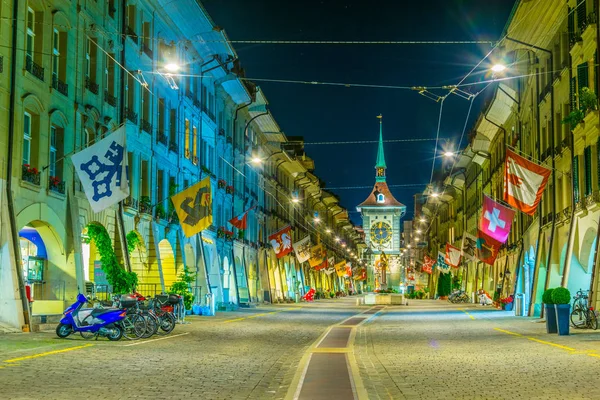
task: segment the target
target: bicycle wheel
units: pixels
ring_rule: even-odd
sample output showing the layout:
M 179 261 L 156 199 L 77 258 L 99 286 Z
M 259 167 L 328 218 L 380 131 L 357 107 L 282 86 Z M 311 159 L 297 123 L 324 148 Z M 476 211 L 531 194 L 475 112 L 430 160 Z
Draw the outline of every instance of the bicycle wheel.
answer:
M 148 338 L 155 334 L 158 329 L 159 323 L 157 318 L 151 314 L 147 314 L 143 315 L 143 319 L 144 318 L 146 323 L 146 327 L 145 331 L 142 335 L 142 338 Z
M 160 329 L 166 333 L 170 333 L 174 328 L 176 323 L 176 320 L 172 313 L 166 312 L 165 312 L 159 317 L 160 323 Z
M 123 325 L 123 336 L 128 339 L 133 340 L 138 339 L 143 336 L 146 331 L 147 327 L 146 321 L 143 317 L 138 314 L 130 314 L 122 321 Z
M 574 328 L 584 328 L 587 324 L 586 312 L 583 309 L 579 308 L 575 308 L 572 312 L 570 316 L 571 323 Z
M 588 312 L 588 327 L 595 330 L 598 328 L 598 321 L 595 310 L 589 309 Z

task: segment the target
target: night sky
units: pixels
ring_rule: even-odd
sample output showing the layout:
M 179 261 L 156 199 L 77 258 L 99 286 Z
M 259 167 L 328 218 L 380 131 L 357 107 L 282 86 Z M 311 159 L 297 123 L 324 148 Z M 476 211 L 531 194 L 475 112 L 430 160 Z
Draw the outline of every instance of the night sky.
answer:
M 414 40 L 496 40 L 500 38 L 515 0 L 431 0 L 411 2 L 394 0 L 315 1 L 269 0 L 203 0 L 204 4 L 217 25 L 224 28 L 231 40 L 355 40 L 359 41 Z M 441 105 L 410 90 L 344 87 L 258 82 L 269 101 L 271 112 L 287 136 L 305 136 L 307 154 L 315 160 L 317 175 L 326 182 L 326 188 L 353 186 L 370 186 L 362 189 L 335 190 L 356 225 L 363 223 L 354 208 L 368 196 L 375 180 L 376 144 L 310 145 L 309 142 L 332 141 L 377 140 L 379 127 L 376 115 L 383 114 L 384 139 L 435 138 Z M 354 45 L 234 44 L 248 78 L 257 78 L 404 86 L 430 86 L 456 84 L 491 49 L 490 45 L 479 44 L 409 45 Z M 420 186 L 390 188 L 395 197 L 407 206 L 407 218 L 412 218 L 413 194 L 423 190 L 430 180 L 435 147 L 434 141 L 407 143 L 389 143 L 385 145 L 388 184 L 420 184 Z M 461 135 L 469 106 L 469 101 L 452 94 L 444 103 L 438 152 L 445 146 L 455 150 Z M 462 147 L 467 143 L 467 135 L 493 88 L 493 84 L 475 100 Z M 480 81 L 490 77 L 478 72 L 466 82 Z M 442 159 L 438 156 L 435 169 L 442 168 Z M 484 85 L 476 85 L 470 91 L 477 92 Z M 441 95 L 447 92 L 433 91 Z

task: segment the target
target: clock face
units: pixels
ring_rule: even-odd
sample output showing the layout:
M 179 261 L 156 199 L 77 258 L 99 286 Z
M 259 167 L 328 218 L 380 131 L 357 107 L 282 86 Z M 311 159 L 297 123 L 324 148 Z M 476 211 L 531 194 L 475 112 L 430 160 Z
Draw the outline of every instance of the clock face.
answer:
M 375 243 L 380 245 L 384 245 L 388 243 L 392 238 L 392 227 L 386 222 L 380 221 L 375 223 L 371 226 L 370 237 L 371 241 Z

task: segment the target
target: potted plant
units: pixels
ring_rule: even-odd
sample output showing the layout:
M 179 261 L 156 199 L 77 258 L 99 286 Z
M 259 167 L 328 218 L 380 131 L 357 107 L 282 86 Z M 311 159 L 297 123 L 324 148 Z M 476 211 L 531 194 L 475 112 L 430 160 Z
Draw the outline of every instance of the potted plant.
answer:
M 509 296 L 504 298 L 501 298 L 500 301 L 501 305 L 502 303 L 502 309 L 508 311 L 512 311 L 513 307 L 513 300 L 514 300 L 512 295 Z
M 570 313 L 570 304 L 571 296 L 570 292 L 567 288 L 561 287 L 557 287 L 552 293 L 552 300 L 555 306 L 556 314 L 556 321 L 559 335 L 569 335 Z
M 547 333 L 557 333 L 557 326 L 556 315 L 555 311 L 554 304 L 552 297 L 554 290 L 553 288 L 549 288 L 543 293 L 542 297 L 542 301 L 545 307 L 546 327 Z

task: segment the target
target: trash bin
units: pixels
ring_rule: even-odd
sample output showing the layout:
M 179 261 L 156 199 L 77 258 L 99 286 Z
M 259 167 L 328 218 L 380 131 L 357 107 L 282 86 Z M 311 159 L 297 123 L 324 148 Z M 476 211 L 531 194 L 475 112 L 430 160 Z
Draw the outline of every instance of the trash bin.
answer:
M 212 293 L 207 293 L 205 296 L 206 301 L 206 305 L 208 313 L 205 315 L 211 316 L 215 316 L 215 306 L 213 297 Z
M 515 297 L 514 304 L 514 308 L 515 316 L 523 316 L 525 315 L 524 310 L 524 294 L 522 293 L 517 293 Z

